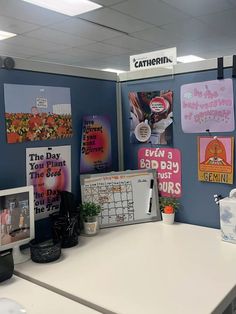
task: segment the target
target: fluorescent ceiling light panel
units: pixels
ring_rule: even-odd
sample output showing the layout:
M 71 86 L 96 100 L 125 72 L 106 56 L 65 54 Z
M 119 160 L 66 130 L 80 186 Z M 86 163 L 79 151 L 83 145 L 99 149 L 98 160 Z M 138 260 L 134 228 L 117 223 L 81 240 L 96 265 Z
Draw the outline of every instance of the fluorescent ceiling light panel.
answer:
M 102 71 L 112 72 L 114 73 L 121 74 L 119 73 L 123 73 L 126 71 L 116 69 L 108 68 L 104 68 L 106 69 L 102 69 Z
M 24 1 L 38 6 L 70 16 L 74 16 L 87 12 L 100 8 L 102 6 L 98 4 L 88 0 L 22 0 Z
M 206 60 L 203 58 L 199 57 L 195 55 L 185 55 L 187 56 L 177 57 L 177 61 L 183 63 L 188 63 L 197 61 Z
M 17 34 L 12 33 L 4 31 L 1 31 L 0 29 L 0 40 L 3 40 L 16 36 Z

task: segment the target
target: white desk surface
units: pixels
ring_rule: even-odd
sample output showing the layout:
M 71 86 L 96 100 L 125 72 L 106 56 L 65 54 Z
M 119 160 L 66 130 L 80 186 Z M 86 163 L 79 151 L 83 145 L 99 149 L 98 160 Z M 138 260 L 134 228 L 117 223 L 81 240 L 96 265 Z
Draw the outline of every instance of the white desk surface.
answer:
M 21 305 L 25 309 L 27 314 L 65 314 L 65 313 L 70 314 L 74 313 L 79 314 L 98 314 L 100 313 L 90 308 L 86 307 L 81 304 L 71 300 L 51 291 L 37 285 L 24 279 L 14 276 L 6 281 L 0 283 L 0 298 L 7 298 L 15 301 Z
M 96 309 L 103 308 L 102 313 L 137 314 L 198 314 L 221 313 L 236 295 L 236 245 L 221 241 L 220 230 L 184 224 L 165 225 L 161 222 L 148 223 L 129 226 L 104 229 L 95 237 L 80 237 L 80 244 L 76 247 L 63 250 L 63 259 L 49 264 L 37 264 L 30 261 L 16 266 L 17 273 L 50 288 L 57 289 L 66 295 L 80 302 L 89 304 Z

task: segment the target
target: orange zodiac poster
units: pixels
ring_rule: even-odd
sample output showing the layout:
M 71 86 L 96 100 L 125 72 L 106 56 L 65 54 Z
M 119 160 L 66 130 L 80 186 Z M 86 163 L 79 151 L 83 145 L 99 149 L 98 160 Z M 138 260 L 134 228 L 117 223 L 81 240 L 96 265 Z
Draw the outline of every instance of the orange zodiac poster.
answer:
M 198 177 L 199 181 L 203 181 L 229 184 L 233 184 L 233 155 L 234 137 L 198 137 Z

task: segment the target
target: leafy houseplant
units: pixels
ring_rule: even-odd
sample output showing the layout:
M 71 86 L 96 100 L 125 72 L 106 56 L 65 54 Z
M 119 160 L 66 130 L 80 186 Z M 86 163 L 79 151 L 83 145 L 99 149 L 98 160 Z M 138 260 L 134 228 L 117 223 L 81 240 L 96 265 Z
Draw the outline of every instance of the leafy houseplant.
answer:
M 166 214 L 171 214 L 176 212 L 180 205 L 176 198 L 172 197 L 160 197 L 159 201 L 160 203 L 160 208 L 161 212 L 165 213 Z
M 85 203 L 81 204 L 80 208 L 82 215 L 84 221 L 89 220 L 89 217 L 93 217 L 98 215 L 101 211 L 102 209 L 100 205 L 92 202 L 83 202 Z
M 80 205 L 80 210 L 83 221 L 85 233 L 88 235 L 93 235 L 97 233 L 98 229 L 98 221 L 97 217 L 99 213 L 100 213 L 102 209 L 100 205 L 92 202 L 85 202 Z
M 167 224 L 172 224 L 174 223 L 174 219 L 175 213 L 179 207 L 180 205 L 176 198 L 172 197 L 160 197 L 159 201 L 160 207 L 160 209 L 162 213 L 163 222 Z

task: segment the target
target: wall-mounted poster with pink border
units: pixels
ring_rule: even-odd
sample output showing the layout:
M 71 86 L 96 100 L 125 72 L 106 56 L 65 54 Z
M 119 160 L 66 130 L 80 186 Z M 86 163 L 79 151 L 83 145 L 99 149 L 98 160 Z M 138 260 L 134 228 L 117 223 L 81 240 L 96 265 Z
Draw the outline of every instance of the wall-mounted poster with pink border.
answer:
M 203 181 L 219 183 L 233 184 L 233 157 L 234 137 L 198 137 L 198 177 L 199 181 Z
M 183 85 L 181 87 L 181 121 L 183 132 L 188 133 L 197 133 L 206 132 L 207 128 L 211 132 L 229 132 L 233 131 L 235 127 L 234 116 L 233 87 L 232 79 L 226 79 L 222 80 L 215 80 L 202 82 Z
M 160 195 L 166 197 L 173 197 L 180 198 L 182 193 L 181 172 L 181 155 L 180 150 L 172 148 L 141 148 L 138 152 L 138 166 L 141 170 L 142 168 L 151 169 L 156 169 L 157 172 L 158 188 Z

